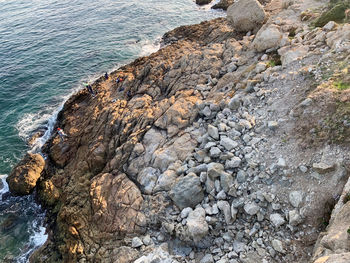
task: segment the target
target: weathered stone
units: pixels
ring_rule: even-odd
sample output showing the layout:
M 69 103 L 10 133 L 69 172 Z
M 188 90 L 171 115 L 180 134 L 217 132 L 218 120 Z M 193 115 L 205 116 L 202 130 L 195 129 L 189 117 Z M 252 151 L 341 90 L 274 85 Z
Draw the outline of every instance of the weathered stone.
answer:
M 93 219 L 96 225 L 102 230 L 106 232 L 135 233 L 141 230 L 140 227 L 145 225 L 146 219 L 144 215 L 140 210 L 143 203 L 143 199 L 141 193 L 135 184 L 127 178 L 125 174 L 114 175 L 106 173 L 95 177 L 91 183 L 90 194 L 92 202 Z
M 284 253 L 283 245 L 281 241 L 276 239 L 275 239 L 271 242 L 273 249 L 274 247 L 274 250 L 278 251 L 276 252 Z
M 177 176 L 176 172 L 172 170 L 167 170 L 158 177 L 158 180 L 154 189 L 155 192 L 160 191 L 169 191 L 174 184 L 175 184 Z
M 227 19 L 232 25 L 234 29 L 241 32 L 245 32 L 256 29 L 260 25 L 264 22 L 265 18 L 265 12 L 263 8 L 260 3 L 256 0 L 242 0 L 236 2 L 227 9 Z
M 280 214 L 276 213 L 275 214 L 271 214 L 270 216 L 270 220 L 275 227 L 279 227 L 285 223 L 285 220 Z
M 226 160 L 225 164 L 225 168 L 228 169 L 237 168 L 239 167 L 241 163 L 241 159 L 240 158 L 235 156 L 236 157 L 231 158 L 230 160 Z
M 252 215 L 258 214 L 257 213 L 260 209 L 260 207 L 255 203 L 248 203 L 244 205 L 244 210 L 247 214 Z
M 196 4 L 200 5 L 204 5 L 208 4 L 213 0 L 196 0 Z
M 236 95 L 232 98 L 231 98 L 228 104 L 229 109 L 233 110 L 237 110 L 241 105 L 241 100 L 240 96 Z
M 209 156 L 213 158 L 218 158 L 222 152 L 221 151 L 218 147 L 212 147 L 209 152 Z
M 208 225 L 205 219 L 205 210 L 201 207 L 199 207 L 195 209 L 196 210 L 190 212 L 187 218 L 187 222 L 186 224 L 190 236 L 194 242 L 198 242 L 204 237 L 208 234 L 208 229 L 209 231 Z
M 213 139 L 218 140 L 219 138 L 219 133 L 217 127 L 214 126 L 209 124 L 208 127 L 208 131 L 209 137 L 210 135 Z
M 209 177 L 213 179 L 214 179 L 221 176 L 221 175 L 224 170 L 224 166 L 222 164 L 218 163 L 209 163 L 207 167 L 207 172 Z
M 227 10 L 228 7 L 234 3 L 234 0 L 220 0 L 220 2 L 216 4 L 211 8 L 214 9 L 220 9 Z
M 234 141 L 228 137 L 226 137 L 222 136 L 220 140 L 220 145 L 222 145 L 226 150 L 230 151 L 239 145 L 238 144 L 238 143 Z
M 296 208 L 300 207 L 301 203 L 302 205 L 303 199 L 303 193 L 300 191 L 293 191 L 291 192 L 290 192 L 289 196 L 289 200 L 293 207 L 294 206 Z
M 226 224 L 228 224 L 232 223 L 232 219 L 231 210 L 229 203 L 226 201 L 218 201 L 217 204 L 218 208 L 223 212 Z
M 231 174 L 224 172 L 222 172 L 220 176 L 220 180 L 221 188 L 227 193 L 229 192 L 230 188 L 230 187 L 234 182 L 234 180 Z
M 253 46 L 255 47 L 257 51 L 261 52 L 271 48 L 276 49 L 280 47 L 280 45 L 283 35 L 280 31 L 279 27 L 278 26 L 271 24 L 273 25 L 264 26 L 259 30 L 253 42 Z
M 206 254 L 200 261 L 200 263 L 214 263 L 214 260 L 212 255 L 210 254 Z
M 313 170 L 321 174 L 324 174 L 335 170 L 335 163 L 330 163 L 321 162 L 317 163 L 313 163 Z
M 288 212 L 289 220 L 289 224 L 292 226 L 296 226 L 302 222 L 302 219 L 300 215 L 297 210 L 292 210 Z
M 177 180 L 177 181 L 169 193 L 169 195 L 176 205 L 181 209 L 188 207 L 193 207 L 202 201 L 204 197 L 204 194 L 201 186 L 199 177 L 192 173 L 189 174 Z
M 131 247 L 136 248 L 141 247 L 143 244 L 142 240 L 138 237 L 134 237 L 132 240 L 132 242 Z
M 143 190 L 146 194 L 150 194 L 152 193 L 158 179 L 159 172 L 158 170 L 151 167 L 146 167 L 138 174 L 137 181 L 143 186 Z
M 18 195 L 25 195 L 30 194 L 36 185 L 37 181 L 40 177 L 41 173 L 43 170 L 45 165 L 45 161 L 40 154 L 34 154 L 28 153 L 20 163 L 13 169 L 11 173 L 6 179 L 10 190 L 13 194 Z

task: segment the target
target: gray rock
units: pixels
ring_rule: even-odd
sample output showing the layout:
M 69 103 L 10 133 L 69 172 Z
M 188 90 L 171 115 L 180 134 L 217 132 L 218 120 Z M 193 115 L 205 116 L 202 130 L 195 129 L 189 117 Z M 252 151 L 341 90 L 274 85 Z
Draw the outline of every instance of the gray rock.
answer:
M 257 214 L 260 209 L 260 207 L 255 203 L 248 203 L 244 205 L 244 210 L 247 214 L 252 215 L 253 215 Z
M 283 35 L 280 31 L 278 26 L 272 24 L 267 26 L 263 26 L 258 32 L 253 42 L 253 45 L 257 51 L 261 52 L 271 48 L 276 49 L 280 47 L 281 41 L 283 37 Z
M 299 191 L 293 191 L 289 193 L 289 200 L 292 206 L 296 208 L 300 207 L 301 203 L 302 205 L 303 199 L 303 192 Z
M 214 263 L 214 260 L 212 255 L 210 254 L 206 254 L 200 261 L 200 263 Z
M 237 173 L 236 178 L 237 182 L 240 183 L 244 183 L 246 180 L 246 175 L 245 171 L 241 170 L 240 169 Z
M 230 151 L 239 145 L 238 144 L 238 143 L 234 141 L 228 137 L 226 137 L 222 136 L 220 140 L 220 145 L 222 145 L 226 150 Z
M 152 240 L 150 236 L 148 235 L 146 235 L 142 240 L 144 245 L 146 245 L 147 246 L 152 244 Z
M 234 252 L 236 252 L 238 254 L 245 251 L 245 249 L 246 245 L 244 243 L 235 241 L 234 243 L 233 241 L 233 248 Z
M 201 207 L 197 207 L 194 211 L 190 212 L 188 216 L 186 225 L 188 230 L 189 235 L 194 242 L 198 242 L 204 237 L 208 234 L 208 229 L 209 231 L 208 225 L 205 219 L 205 210 Z
M 260 3 L 256 0 L 244 0 L 242 1 L 237 1 L 227 9 L 227 18 L 235 30 L 242 32 L 247 32 L 255 29 L 264 22 L 266 16 L 263 8 Z
M 319 163 L 313 163 L 313 170 L 319 173 L 320 174 L 324 174 L 335 170 L 335 163 L 329 163 L 321 162 Z
M 143 189 L 146 194 L 150 194 L 152 193 L 158 179 L 159 172 L 160 171 L 151 167 L 147 167 L 143 169 L 142 170 L 138 175 L 137 180 L 143 187 Z
M 227 67 L 227 72 L 232 72 L 236 71 L 238 67 L 237 66 L 235 62 L 231 62 Z
M 224 200 L 228 197 L 227 196 L 224 190 L 222 190 L 217 194 L 216 199 L 219 200 Z
M 273 240 L 272 240 L 271 244 L 274 250 L 281 253 L 284 253 L 283 245 L 281 241 L 279 240 L 275 239 Z
M 275 227 L 278 227 L 284 224 L 285 222 L 285 220 L 280 214 L 276 213 L 275 214 L 271 214 L 270 216 L 270 220 Z
M 209 152 L 209 156 L 213 158 L 218 158 L 222 152 L 218 147 L 212 147 Z
M 214 126 L 209 124 L 208 127 L 208 131 L 209 137 L 210 135 L 213 139 L 217 140 L 219 139 L 219 135 L 218 128 Z
M 232 223 L 232 219 L 231 210 L 229 203 L 226 201 L 218 201 L 217 203 L 217 207 L 223 212 L 226 224 L 228 224 Z
M 306 173 L 308 170 L 309 169 L 305 166 L 303 165 L 300 165 L 299 168 L 300 171 L 304 173 Z
M 290 210 L 288 214 L 289 218 L 289 224 L 292 226 L 296 226 L 302 222 L 303 221 L 300 215 L 297 210 L 292 210 L 291 212 Z
M 229 109 L 233 110 L 237 110 L 241 105 L 241 100 L 240 96 L 236 95 L 232 98 L 231 98 L 228 104 Z
M 190 212 L 194 210 L 190 207 L 187 207 L 182 210 L 180 215 L 182 219 L 187 218 Z
M 201 164 L 200 164 L 194 167 L 190 168 L 187 172 L 187 173 L 191 173 L 191 172 L 196 174 L 200 174 L 202 172 L 206 172 L 207 170 L 207 164 L 203 163 Z
M 201 112 L 204 116 L 209 117 L 210 117 L 212 112 L 211 111 L 209 107 L 210 106 L 206 106 Z
M 154 191 L 169 191 L 174 184 L 175 184 L 177 176 L 176 172 L 172 170 L 167 170 L 158 177 L 158 180 L 156 186 L 154 187 Z
M 229 192 L 230 188 L 230 187 L 234 182 L 234 180 L 231 174 L 224 172 L 222 172 L 220 176 L 220 180 L 221 188 L 227 193 Z
M 276 130 L 278 127 L 278 122 L 276 121 L 268 121 L 268 128 L 272 130 Z
M 209 163 L 207 166 L 207 172 L 209 177 L 213 179 L 220 177 L 221 174 L 224 170 L 224 166 L 222 164 L 218 163 Z
M 204 198 L 204 193 L 203 193 L 199 177 L 193 173 L 189 173 L 189 174 L 177 180 L 177 181 L 174 185 L 169 193 L 169 195 L 176 205 L 181 209 L 188 207 L 193 207 L 200 203 Z
M 225 164 L 225 168 L 228 169 L 238 168 L 239 167 L 241 163 L 241 159 L 238 157 L 234 157 L 229 160 L 226 160 Z
M 277 163 L 277 167 L 282 168 L 282 169 L 287 167 L 286 162 L 284 158 L 279 158 Z
M 134 237 L 132 240 L 132 244 L 131 245 L 133 248 L 137 248 L 142 246 L 143 244 L 142 240 L 138 237 Z

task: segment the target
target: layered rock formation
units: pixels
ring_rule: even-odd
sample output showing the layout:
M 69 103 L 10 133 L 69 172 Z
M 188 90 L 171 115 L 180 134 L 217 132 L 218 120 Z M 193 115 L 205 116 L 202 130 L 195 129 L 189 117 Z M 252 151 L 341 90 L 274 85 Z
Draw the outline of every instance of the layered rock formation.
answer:
M 49 157 L 37 185 L 39 197 L 48 209 L 49 241 L 31 256 L 31 262 L 220 262 L 306 262 L 310 260 L 317 237 L 348 177 L 348 150 L 338 144 L 328 145 L 327 137 L 318 141 L 323 129 L 319 125 L 327 110 L 350 102 L 348 90 L 324 89 L 325 84 L 331 85 L 333 78 L 325 79 L 318 65 L 328 65 L 343 70 L 336 61 L 349 61 L 349 25 L 330 24 L 310 31 L 307 23 L 301 21 L 300 14 L 308 8 L 322 6 L 318 1 L 292 2 L 282 10 L 282 3 L 272 1 L 278 8 L 269 13 L 270 17 L 261 28 L 266 13 L 257 1 L 249 0 L 262 15 L 251 15 L 249 22 L 228 24 L 224 17 L 196 25 L 180 27 L 163 35 L 163 48 L 148 57 L 140 58 L 110 74 L 108 79 L 100 78 L 91 86 L 98 93 L 95 98 L 83 89 L 68 100 L 58 117 L 57 124 L 69 135 L 62 141 L 55 133 L 42 150 Z M 328 231 L 315 248 L 314 261 L 322 262 L 320 258 L 326 256 L 326 260 L 347 256 L 348 245 L 344 231 L 346 227 L 347 204 L 339 204 L 333 215 Z M 342 114 L 340 126 L 346 135 L 348 127 Z M 333 236 L 340 231 L 343 242 L 337 244 Z M 240 15 L 247 11 L 244 6 L 233 10 Z M 334 109 L 338 117 L 346 109 Z M 124 81 L 116 83 L 117 77 L 123 77 Z M 317 89 L 309 89 L 316 82 Z

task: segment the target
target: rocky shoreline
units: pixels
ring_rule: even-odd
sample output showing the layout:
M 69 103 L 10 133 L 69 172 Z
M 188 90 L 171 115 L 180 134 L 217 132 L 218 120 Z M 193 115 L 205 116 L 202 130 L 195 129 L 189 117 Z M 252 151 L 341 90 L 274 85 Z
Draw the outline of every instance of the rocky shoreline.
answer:
M 16 167 L 8 179 L 11 191 L 27 195 L 35 186 L 39 198 L 46 208 L 49 238 L 45 245 L 32 255 L 31 262 L 194 262 L 231 262 L 349 262 L 350 248 L 347 230 L 350 224 L 347 216 L 350 210 L 347 201 L 348 187 L 349 150 L 345 141 L 338 141 L 347 135 L 347 108 L 350 101 L 349 90 L 332 88 L 337 77 L 344 75 L 342 83 L 346 83 L 350 48 L 350 25 L 330 22 L 323 27 L 309 29 L 309 22 L 301 20 L 309 8 L 323 8 L 325 3 L 318 1 L 273 1 L 264 7 L 254 0 L 246 0 L 249 7 L 236 3 L 228 9 L 228 19 L 219 18 L 196 25 L 181 27 L 164 34 L 162 48 L 148 57 L 142 57 L 110 74 L 108 79 L 101 77 L 91 86 L 98 94 L 94 97 L 86 90 L 81 90 L 67 101 L 56 122 L 69 136 L 62 141 L 55 133 L 44 146 L 42 152 L 48 156 L 44 166 L 41 155 L 29 156 Z M 334 139 L 334 121 L 343 132 Z M 329 220 L 330 226 L 321 234 Z

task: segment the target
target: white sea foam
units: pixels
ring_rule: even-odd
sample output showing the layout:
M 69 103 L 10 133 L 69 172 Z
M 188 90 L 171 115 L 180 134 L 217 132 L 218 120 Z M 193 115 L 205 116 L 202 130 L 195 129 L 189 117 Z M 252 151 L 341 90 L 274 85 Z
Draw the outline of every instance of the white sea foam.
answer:
M 160 46 L 161 38 L 159 35 L 156 39 L 157 40 L 151 41 L 149 40 L 141 41 L 140 46 L 141 44 L 141 49 L 140 56 L 146 56 L 151 54 L 159 50 Z
M 9 189 L 8 185 L 6 181 L 6 179 L 8 175 L 5 174 L 5 175 L 0 174 L 0 179 L 2 182 L 2 186 L 3 186 L 0 190 L 0 201 L 1 199 L 3 194 L 9 191 Z

